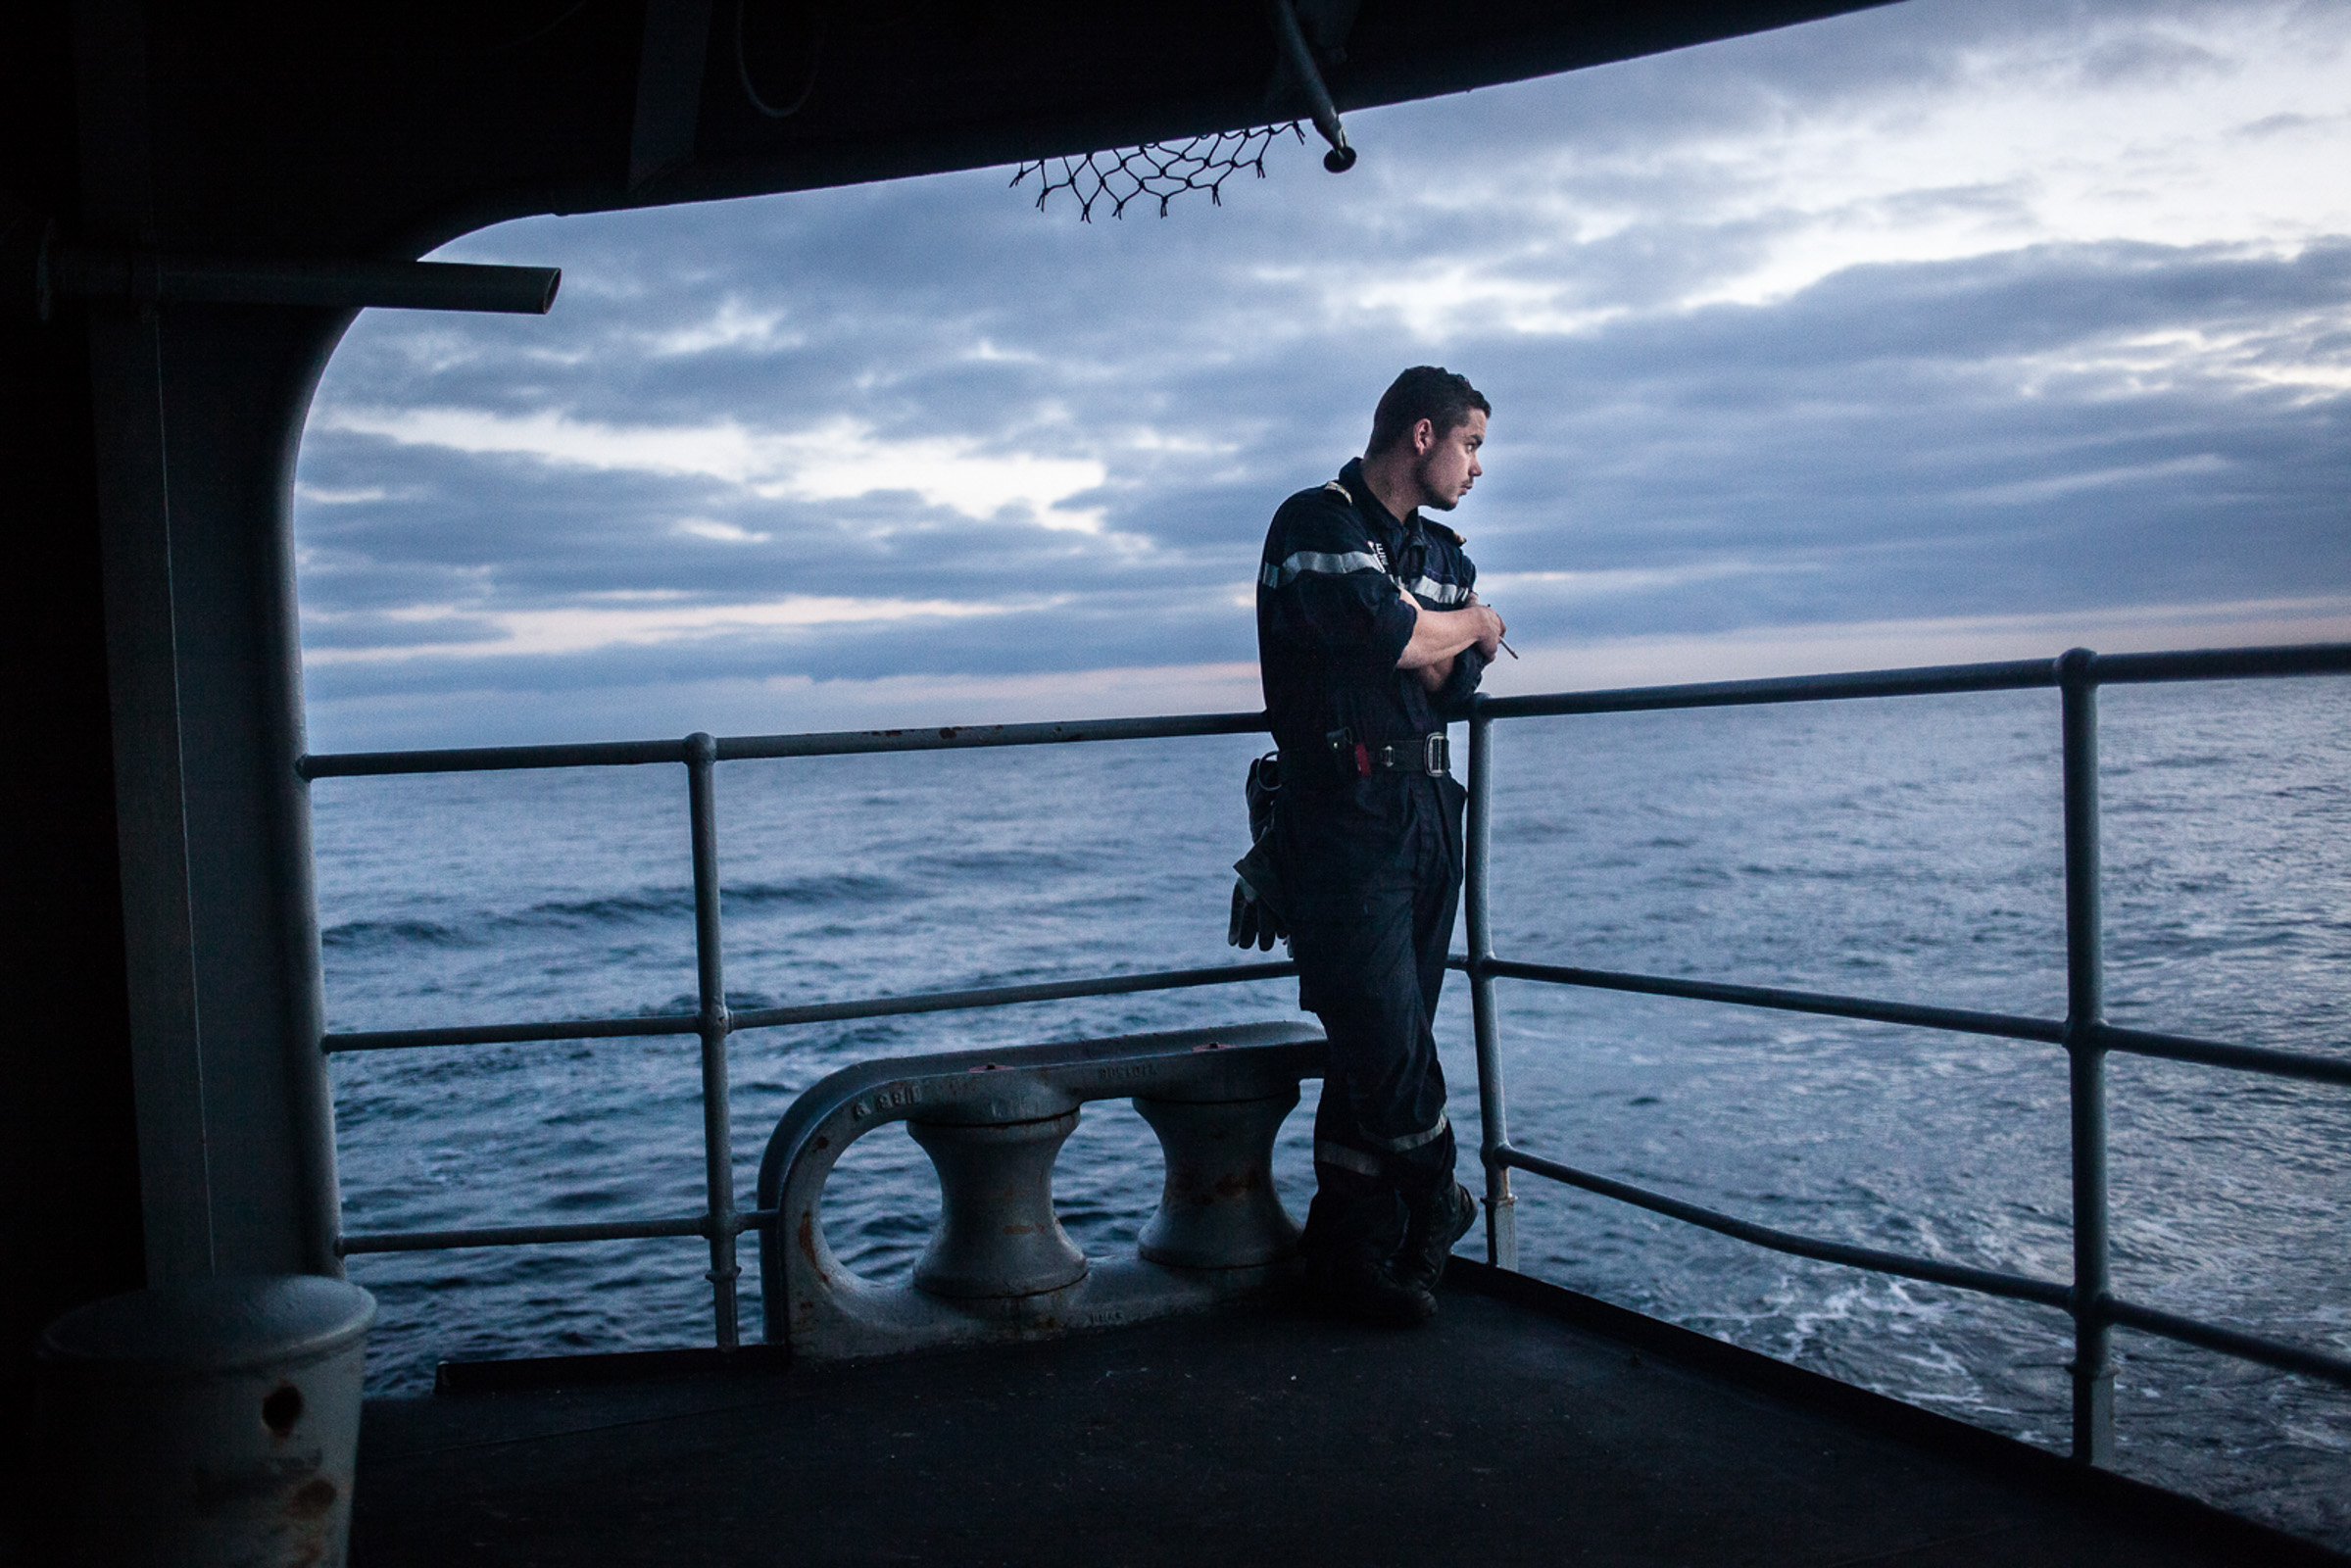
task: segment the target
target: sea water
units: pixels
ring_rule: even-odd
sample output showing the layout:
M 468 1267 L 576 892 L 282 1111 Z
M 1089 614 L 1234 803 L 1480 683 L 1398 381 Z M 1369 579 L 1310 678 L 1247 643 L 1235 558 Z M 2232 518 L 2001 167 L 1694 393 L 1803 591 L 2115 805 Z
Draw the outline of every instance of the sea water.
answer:
M 2059 1017 L 2066 1008 L 2056 695 L 2037 692 L 1517 721 L 1496 724 L 1493 907 L 1502 956 Z M 1246 845 L 1241 772 L 1263 739 L 1239 738 L 727 763 L 717 773 L 728 1001 L 738 1008 L 1220 963 L 1233 861 Z M 2065 1056 L 2033 1044 L 1530 983 L 1497 983 L 1511 1140 L 1526 1150 L 1793 1232 L 2061 1280 L 2071 1273 Z M 660 767 L 327 781 L 314 789 L 328 1012 L 336 1031 L 693 1010 L 695 964 L 683 768 Z M 2102 698 L 2107 1003 L 2115 1023 L 2322 1054 L 2351 1055 L 2351 683 L 2300 680 L 2107 690 Z M 705 1201 L 697 1044 L 688 1038 L 413 1050 L 333 1058 L 345 1229 L 349 1234 L 694 1214 Z M 2056 1311 L 1782 1256 L 1521 1174 L 1521 1266 L 1546 1279 L 2043 1446 L 2066 1443 L 2071 1324 Z M 2110 1063 L 2115 1288 L 2129 1298 L 2299 1344 L 2351 1353 L 2351 1092 L 2118 1055 Z M 422 1390 L 437 1360 L 708 1345 L 707 1244 L 690 1239 L 355 1256 L 351 1273 L 382 1302 L 368 1372 L 374 1393 Z M 2351 1395 L 2231 1359 L 2117 1330 L 2119 1467 L 2351 1548 Z M 877 1056 L 1296 1016 L 1294 984 L 1270 983 L 741 1033 L 730 1042 L 736 1189 L 745 1207 L 763 1142 L 794 1096 L 841 1065 Z M 851 1267 L 904 1280 L 938 1214 L 927 1158 L 895 1125 L 852 1147 L 826 1193 L 829 1239 Z M 1054 1175 L 1062 1222 L 1091 1255 L 1128 1253 L 1158 1194 L 1157 1146 L 1128 1104 L 1088 1104 Z M 1453 976 L 1437 1025 L 1463 1149 L 1479 1137 L 1466 984 Z M 1277 1173 L 1294 1213 L 1310 1193 L 1311 1082 L 1278 1148 Z M 759 1334 L 756 1237 L 745 1236 L 744 1326 Z

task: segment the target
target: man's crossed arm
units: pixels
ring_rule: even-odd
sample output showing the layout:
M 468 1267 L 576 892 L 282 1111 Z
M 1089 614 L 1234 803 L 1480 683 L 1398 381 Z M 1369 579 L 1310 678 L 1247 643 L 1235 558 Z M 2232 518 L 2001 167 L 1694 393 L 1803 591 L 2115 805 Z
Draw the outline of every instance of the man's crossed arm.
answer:
M 1457 611 L 1433 611 L 1414 605 L 1417 614 L 1412 634 L 1397 662 L 1397 668 L 1418 671 L 1424 688 L 1435 693 L 1451 676 L 1454 656 L 1472 646 L 1478 647 L 1489 662 L 1495 657 L 1507 628 L 1499 615 L 1473 593 L 1467 606 Z

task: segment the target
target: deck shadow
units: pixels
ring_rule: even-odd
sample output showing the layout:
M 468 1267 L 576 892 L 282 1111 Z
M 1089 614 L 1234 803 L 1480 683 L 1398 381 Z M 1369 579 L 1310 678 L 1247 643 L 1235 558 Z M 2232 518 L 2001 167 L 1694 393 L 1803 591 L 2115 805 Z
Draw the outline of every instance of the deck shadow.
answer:
M 1280 1303 L 1033 1346 L 829 1368 L 786 1368 L 775 1362 L 639 1379 L 369 1402 L 364 1432 L 351 1558 L 358 1568 L 416 1563 L 1478 1564 L 1749 1565 L 2181 1565 L 2344 1561 L 2324 1550 L 2114 1476 L 2089 1479 L 2015 1444 L 1535 1283 L 1464 1267 L 1436 1327 L 1403 1335 L 1322 1321 Z

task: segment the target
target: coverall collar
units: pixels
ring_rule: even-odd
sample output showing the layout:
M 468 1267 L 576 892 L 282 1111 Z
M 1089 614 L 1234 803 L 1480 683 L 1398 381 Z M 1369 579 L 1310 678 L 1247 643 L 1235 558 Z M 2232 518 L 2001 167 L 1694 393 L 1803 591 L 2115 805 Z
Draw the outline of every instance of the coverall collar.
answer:
M 1424 523 L 1416 507 L 1402 519 L 1397 519 L 1383 505 L 1364 478 L 1361 458 L 1350 459 L 1343 467 L 1339 478 L 1356 504 L 1358 511 L 1373 531 L 1391 546 L 1400 546 L 1421 533 Z

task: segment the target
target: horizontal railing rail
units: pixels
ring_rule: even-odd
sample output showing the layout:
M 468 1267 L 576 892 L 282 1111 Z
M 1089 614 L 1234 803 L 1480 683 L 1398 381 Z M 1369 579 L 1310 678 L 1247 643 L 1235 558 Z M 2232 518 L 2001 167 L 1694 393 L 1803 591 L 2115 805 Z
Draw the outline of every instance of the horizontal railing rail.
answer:
M 594 1222 L 558 1223 L 397 1233 L 346 1235 L 338 1240 L 337 1250 L 341 1255 L 416 1250 L 454 1250 L 492 1247 L 710 1236 L 713 1224 L 709 1213 L 680 1216 Z M 729 1222 L 735 1235 L 754 1229 L 773 1218 L 773 1210 L 737 1211 Z
M 1481 713 L 1494 719 L 2054 688 L 2063 684 L 2056 660 L 2032 660 L 1485 699 L 1477 703 Z M 2133 655 L 2089 655 L 2081 678 L 2091 684 L 2131 684 L 2351 673 L 2351 644 L 2318 644 Z
M 734 1010 L 727 1013 L 728 1032 L 992 1007 L 1041 1002 L 1113 996 L 1283 978 L 1297 974 L 1295 962 L 1223 964 L 1177 970 Z M 321 1046 L 330 1053 L 601 1038 L 679 1036 L 699 1032 L 700 1014 L 662 1014 L 632 1017 L 325 1034 Z
M 1480 709 L 1492 719 L 2043 688 L 2058 684 L 2053 661 L 2033 660 L 1865 672 L 1664 686 L 1480 700 Z M 1262 711 L 1062 722 L 902 728 L 717 738 L 717 761 L 1262 733 L 1268 725 Z M 634 741 L 307 755 L 295 765 L 304 779 L 684 763 L 687 740 L 673 738 Z M 2351 645 L 2304 645 L 2279 648 L 2094 657 L 2095 678 L 2102 683 L 2133 683 L 2351 672 Z
M 2069 1025 L 2061 1020 L 1731 983 L 1496 959 L 1479 963 L 1456 954 L 1447 966 L 1473 976 L 1493 976 L 1920 1027 L 2057 1045 L 2066 1044 Z M 2313 1082 L 2351 1085 L 2351 1057 L 2339 1058 L 2143 1031 L 2099 1022 L 2090 1032 L 2095 1042 L 2107 1051 Z
M 2351 1086 L 2351 1059 L 2321 1057 L 2308 1054 L 2136 1030 L 2101 1023 L 2087 1031 L 2090 1043 L 2102 1049 L 2149 1057 L 2252 1072 L 2267 1076 Z
M 1230 712 L 1084 721 L 906 728 L 715 738 L 714 760 L 766 760 L 1200 737 L 1265 732 L 1267 725 L 1264 713 Z M 304 779 L 678 763 L 687 761 L 688 739 L 316 755 L 301 759 L 296 769 Z
M 1493 959 L 1481 962 L 1464 958 L 1459 967 L 1473 975 L 1517 979 L 1897 1024 L 2054 1044 L 2064 1042 L 2067 1025 L 2057 1020 L 1749 985 Z
M 1778 1229 L 1503 1146 L 1492 1156 L 1501 1164 L 1673 1218 L 1778 1252 L 1971 1290 L 1984 1294 L 2075 1311 L 2079 1304 L 2074 1288 L 2063 1283 L 1816 1238 Z M 2107 1298 L 2089 1307 L 2102 1319 L 2340 1385 L 2351 1386 L 2351 1360 Z
M 2281 1343 L 2109 1297 L 2093 1308 L 2104 1320 L 2282 1370 L 2351 1387 L 2351 1359 Z
M 1466 912 L 1470 952 L 1450 961 L 1470 978 L 1488 1197 L 1488 1257 L 1501 1268 L 1518 1266 L 1511 1171 L 1523 1171 L 1784 1253 L 1945 1285 L 2067 1311 L 2075 1319 L 2074 1454 L 2088 1463 L 2107 1463 L 2112 1453 L 2112 1369 L 2108 1330 L 2117 1325 L 2351 1387 L 2351 1359 L 2121 1299 L 2113 1294 L 2108 1235 L 2104 1059 L 2117 1053 L 2327 1085 L 2351 1085 L 2351 1060 L 2117 1026 L 2103 1018 L 2095 694 L 2099 686 L 2351 673 L 2351 643 L 2123 655 L 2075 651 L 2060 658 L 1476 700 L 1470 718 Z M 2056 1019 L 1693 978 L 1648 975 L 1502 958 L 1494 952 L 1489 891 L 1494 722 L 1505 719 L 2027 690 L 2059 691 L 2064 768 L 2068 1016 Z M 2062 1282 L 1793 1234 L 1543 1157 L 1509 1142 L 1494 986 L 1499 980 L 1565 985 L 1974 1034 L 2059 1047 L 2070 1056 L 2075 1277 Z M 673 763 L 687 768 L 694 853 L 698 985 L 694 1013 L 325 1034 L 320 1049 L 336 1053 L 565 1040 L 698 1035 L 702 1043 L 708 1204 L 700 1215 L 348 1236 L 338 1245 L 348 1254 L 453 1248 L 689 1237 L 708 1240 L 718 1345 L 736 1345 L 735 1239 L 772 1216 L 733 1206 L 725 1040 L 740 1031 L 1280 979 L 1297 973 L 1287 961 L 1239 964 L 731 1010 L 723 1000 L 713 764 L 729 761 L 1263 733 L 1264 713 L 1216 713 L 1084 721 L 328 755 L 301 759 L 302 779 Z
M 1784 1253 L 1974 1290 L 1984 1294 L 2063 1308 L 2072 1306 L 2073 1289 L 2065 1283 L 1835 1242 L 1777 1229 L 1504 1146 L 1494 1154 L 1503 1164 Z

